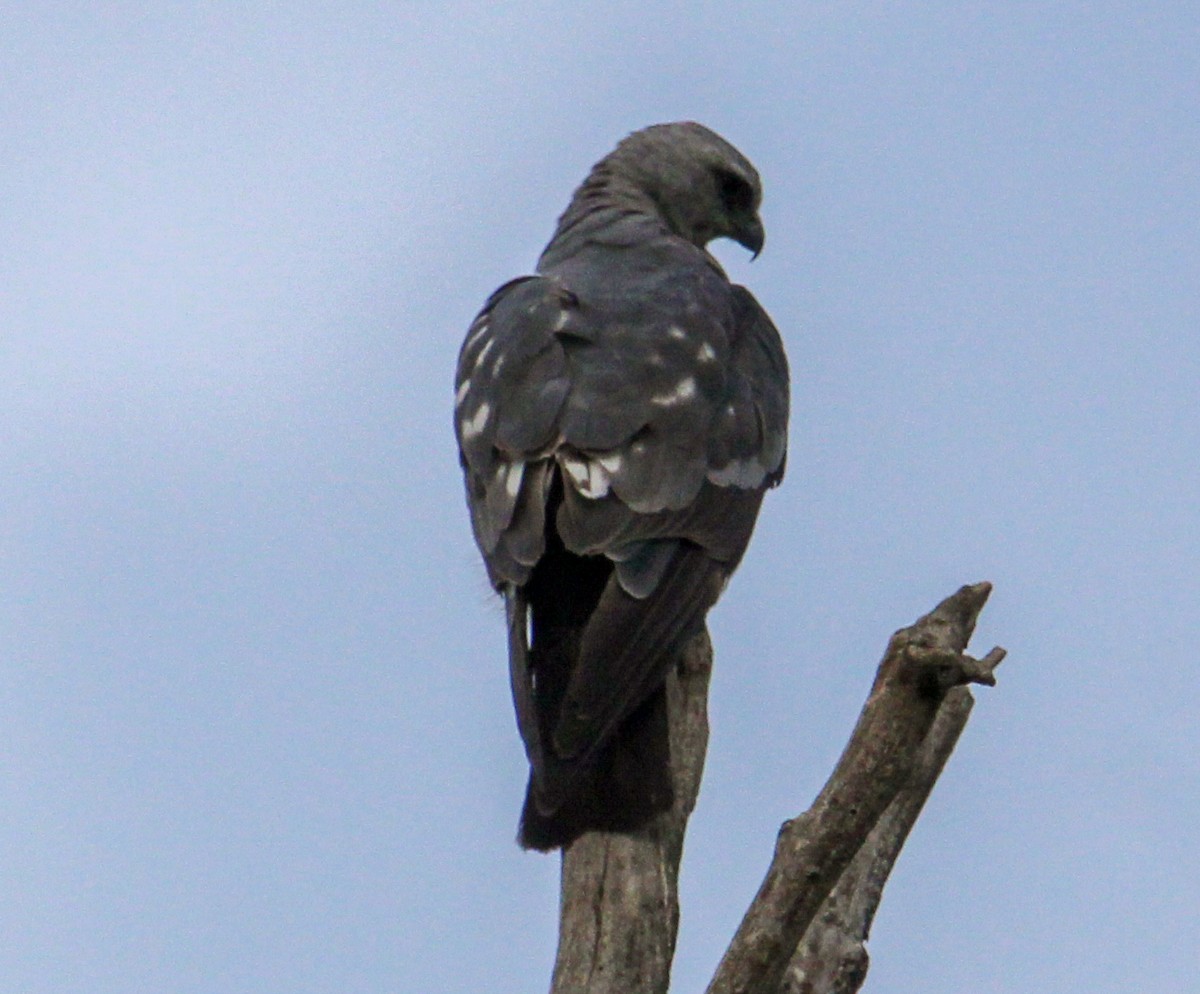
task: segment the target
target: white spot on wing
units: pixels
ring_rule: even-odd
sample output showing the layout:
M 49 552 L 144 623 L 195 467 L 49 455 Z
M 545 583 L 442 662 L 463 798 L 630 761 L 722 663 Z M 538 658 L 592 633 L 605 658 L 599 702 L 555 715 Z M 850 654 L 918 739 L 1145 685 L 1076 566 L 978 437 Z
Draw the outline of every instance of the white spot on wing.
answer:
M 621 451 L 614 451 L 605 456 L 597 456 L 596 461 L 610 474 L 616 474 L 620 472 L 623 462 L 623 457 Z
M 495 339 L 490 339 L 483 347 L 476 358 L 474 364 L 474 369 L 477 371 L 491 350 L 495 343 Z
M 668 407 L 681 403 L 695 396 L 696 392 L 696 382 L 693 376 L 687 376 L 677 384 L 675 388 L 667 393 L 652 397 L 651 402 L 657 406 Z
M 686 330 L 679 326 L 671 326 L 668 330 L 668 336 L 676 341 L 686 339 L 687 335 Z
M 574 455 L 563 453 L 559 456 L 559 463 L 567 473 L 576 488 L 581 490 L 586 484 L 588 477 L 587 466 L 583 459 Z
M 491 412 L 490 403 L 484 401 L 471 418 L 462 420 L 462 436 L 464 440 L 470 440 L 481 434 Z
M 468 350 L 489 330 L 489 323 L 486 316 L 481 316 L 471 327 L 463 347 L 464 351 Z
M 711 344 L 705 342 L 700 347 L 696 355 L 697 359 L 701 362 L 713 362 L 716 358 L 716 353 Z
M 587 496 L 598 498 L 605 496 L 609 489 L 609 475 L 597 461 L 588 461 L 588 468 L 589 475 Z
M 582 496 L 594 499 L 602 498 L 609 492 L 609 476 L 604 467 L 597 461 L 575 453 L 560 453 L 558 457 L 560 464 L 565 470 L 572 484 Z
M 552 331 L 557 332 L 563 330 L 567 325 L 569 318 L 569 314 L 567 310 L 563 308 L 555 321 Z
M 461 405 L 470 389 L 471 383 L 470 379 L 468 378 L 461 383 L 456 392 L 455 399 L 456 407 Z
M 509 497 L 515 499 L 520 489 L 523 477 L 525 463 L 517 461 L 502 468 L 506 474 L 505 485 L 505 490 Z
M 719 469 L 710 469 L 707 474 L 708 479 L 714 484 L 718 486 L 748 489 L 760 486 L 765 476 L 765 472 L 762 466 L 756 459 L 748 458 L 743 460 L 731 460 L 726 466 Z

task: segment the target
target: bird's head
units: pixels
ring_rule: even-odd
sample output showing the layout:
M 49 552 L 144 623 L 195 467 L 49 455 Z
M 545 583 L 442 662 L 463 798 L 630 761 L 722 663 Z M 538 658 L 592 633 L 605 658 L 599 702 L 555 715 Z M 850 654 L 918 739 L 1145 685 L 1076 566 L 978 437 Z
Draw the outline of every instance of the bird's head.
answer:
M 730 237 L 758 256 L 766 237 L 758 212 L 762 195 L 760 179 L 753 165 L 735 148 L 711 130 L 692 121 L 653 125 L 627 136 L 599 166 L 646 196 L 674 233 L 703 249 L 714 238 Z

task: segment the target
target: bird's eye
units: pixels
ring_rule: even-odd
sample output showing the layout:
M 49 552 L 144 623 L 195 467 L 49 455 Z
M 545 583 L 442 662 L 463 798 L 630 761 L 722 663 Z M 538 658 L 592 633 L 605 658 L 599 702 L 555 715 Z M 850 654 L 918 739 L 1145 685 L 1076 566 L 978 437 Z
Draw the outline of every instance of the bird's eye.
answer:
M 729 170 L 719 169 L 716 173 L 718 192 L 723 205 L 730 214 L 748 213 L 754 209 L 754 192 L 750 184 L 744 178 Z

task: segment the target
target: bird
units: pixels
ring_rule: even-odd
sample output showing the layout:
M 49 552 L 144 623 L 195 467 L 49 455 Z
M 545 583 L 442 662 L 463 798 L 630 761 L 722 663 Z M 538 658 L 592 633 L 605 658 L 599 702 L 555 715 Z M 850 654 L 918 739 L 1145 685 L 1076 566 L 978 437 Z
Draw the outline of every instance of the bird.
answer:
M 759 174 L 735 146 L 697 122 L 672 122 L 635 130 L 598 162 L 572 196 L 532 274 L 513 279 L 494 291 L 468 329 L 456 362 L 454 422 L 471 524 L 491 585 L 505 599 L 510 680 L 517 725 L 531 768 L 516 839 L 523 848 L 546 851 L 568 847 L 585 832 L 636 832 L 674 804 L 665 682 L 684 644 L 699 631 L 747 548 L 765 491 L 782 481 L 786 459 L 790 377 L 780 334 L 747 288 L 733 284 L 706 246 L 716 238 L 730 238 L 757 256 L 764 246 Z

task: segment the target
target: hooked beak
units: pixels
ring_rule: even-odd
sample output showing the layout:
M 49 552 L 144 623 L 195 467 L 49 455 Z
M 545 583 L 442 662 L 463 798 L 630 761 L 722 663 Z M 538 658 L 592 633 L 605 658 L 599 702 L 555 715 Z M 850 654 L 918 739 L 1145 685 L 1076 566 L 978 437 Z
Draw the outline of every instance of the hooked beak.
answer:
M 765 231 L 762 223 L 757 215 L 751 215 L 747 221 L 741 224 L 733 236 L 736 241 L 747 249 L 752 252 L 752 261 L 761 253 L 765 240 Z

